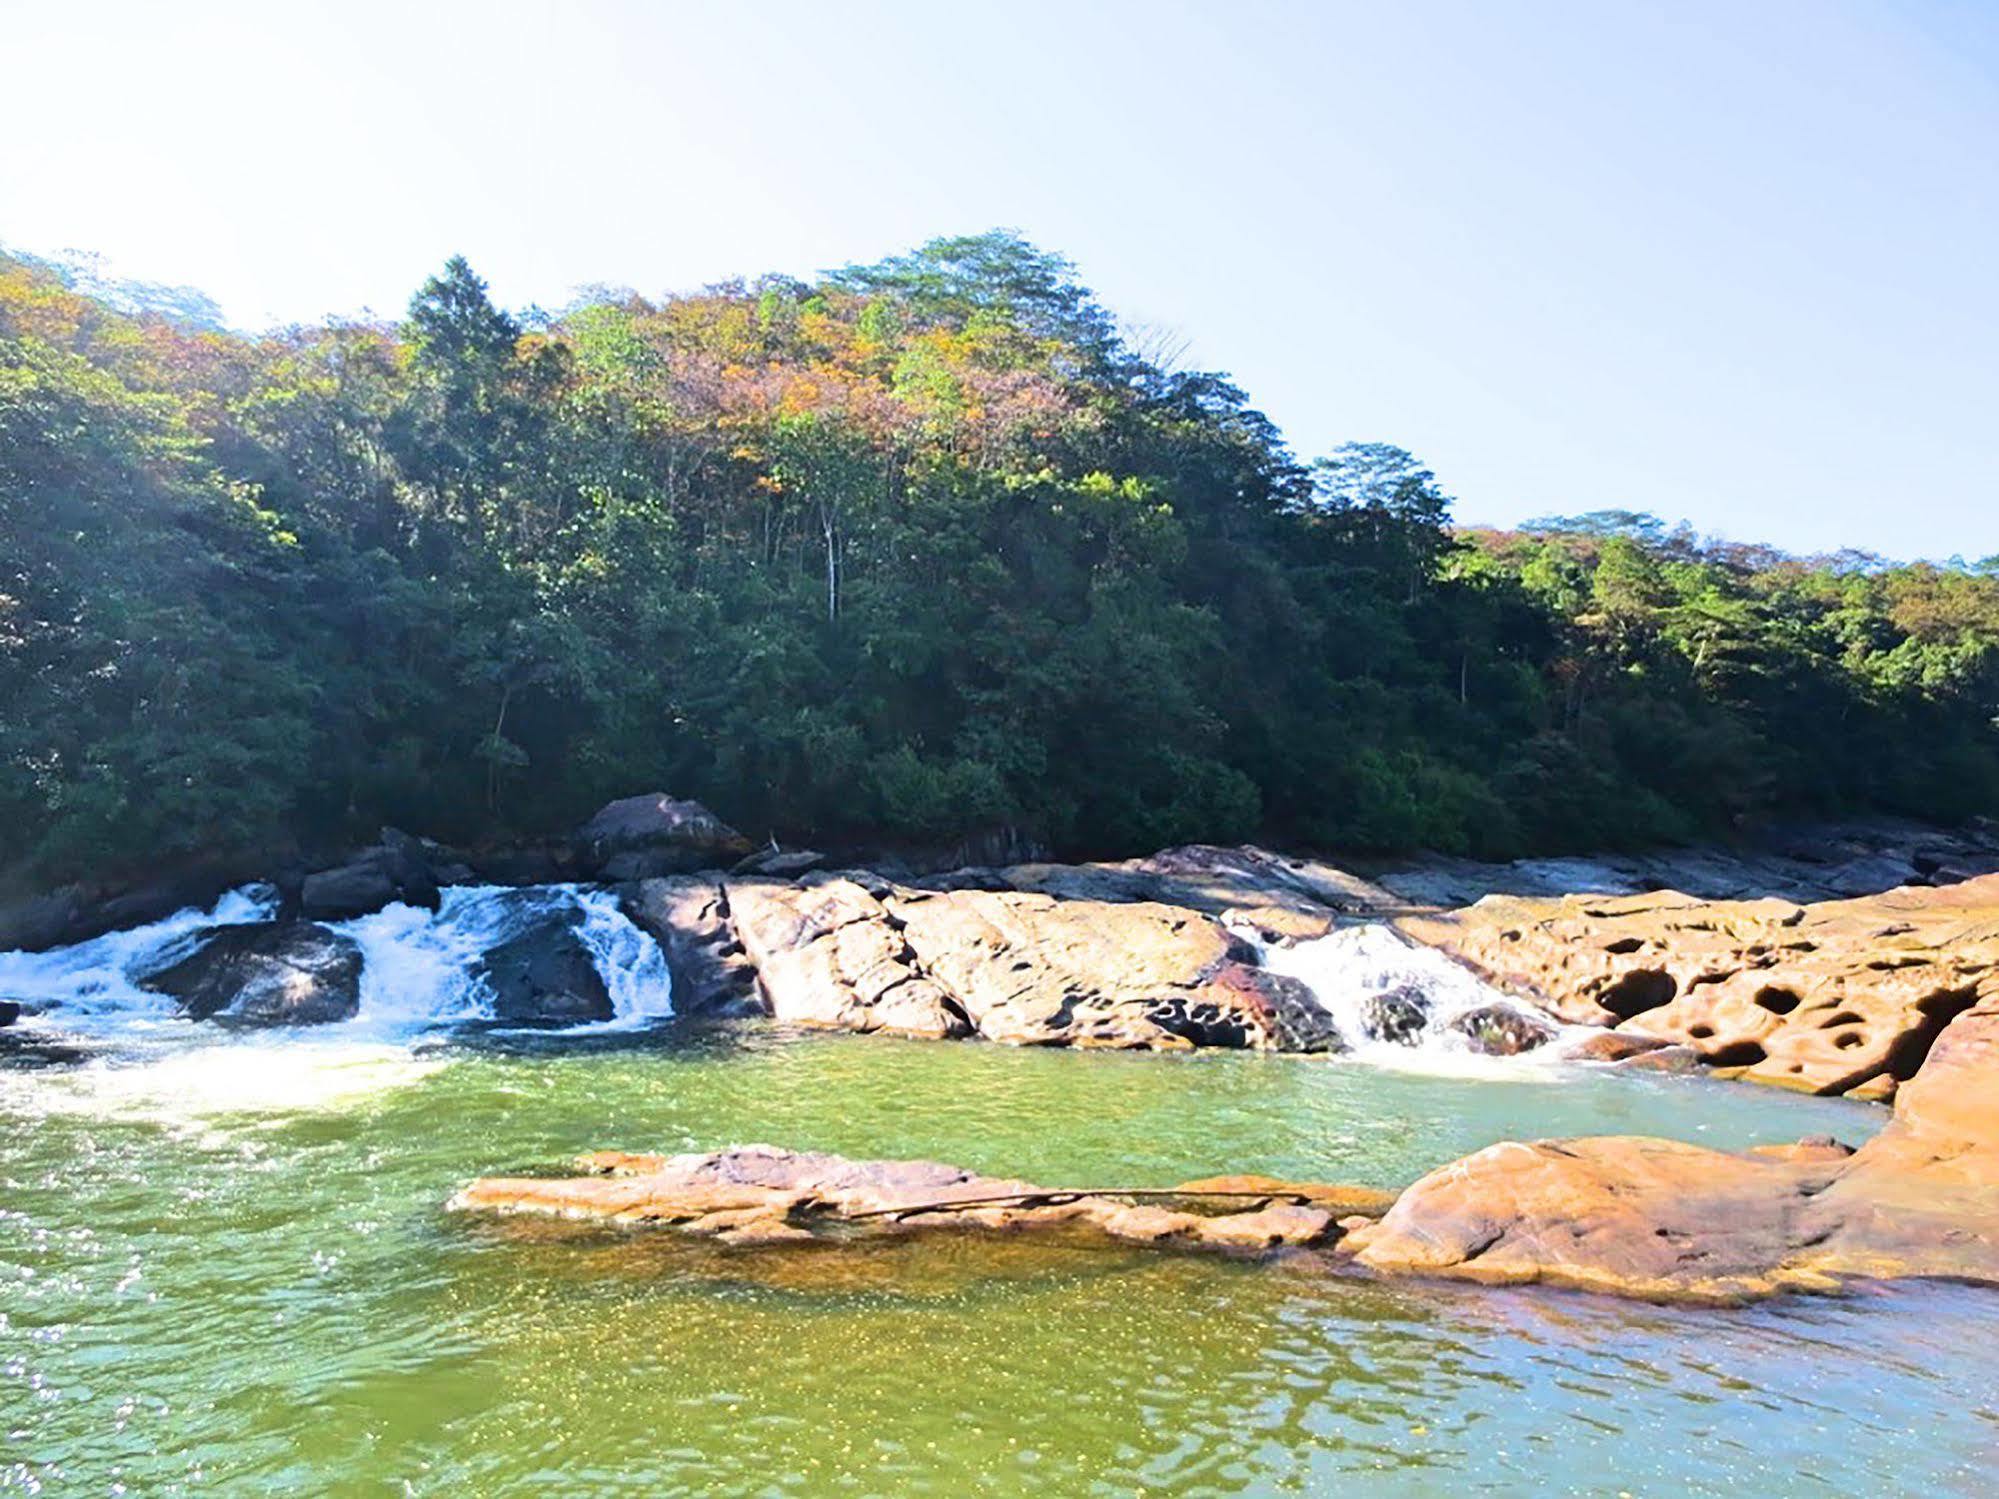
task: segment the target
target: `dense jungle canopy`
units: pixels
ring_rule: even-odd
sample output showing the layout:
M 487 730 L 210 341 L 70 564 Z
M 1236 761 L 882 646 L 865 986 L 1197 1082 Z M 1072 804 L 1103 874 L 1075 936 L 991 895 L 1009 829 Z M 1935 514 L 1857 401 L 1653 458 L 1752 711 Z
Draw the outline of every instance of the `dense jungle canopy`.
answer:
M 1894 565 L 1863 555 L 1803 560 L 1613 510 L 1504 532 L 1453 528 L 1440 482 L 1401 449 L 1361 443 L 1305 464 L 1227 378 L 1148 359 L 1058 257 L 996 232 L 801 281 L 774 276 L 656 300 L 605 291 L 556 316 L 508 313 L 456 258 L 417 292 L 401 324 L 337 323 L 257 336 L 73 291 L 58 267 L 0 256 L 0 807 L 11 866 L 49 877 L 338 843 L 387 825 L 472 843 L 565 830 L 609 797 L 654 787 L 700 798 L 755 837 L 938 846 L 999 835 L 1079 856 L 1248 837 L 1348 849 L 1422 846 L 1490 855 L 1704 837 L 1757 818 L 1883 810 L 1949 820 L 1999 808 L 1999 563 Z

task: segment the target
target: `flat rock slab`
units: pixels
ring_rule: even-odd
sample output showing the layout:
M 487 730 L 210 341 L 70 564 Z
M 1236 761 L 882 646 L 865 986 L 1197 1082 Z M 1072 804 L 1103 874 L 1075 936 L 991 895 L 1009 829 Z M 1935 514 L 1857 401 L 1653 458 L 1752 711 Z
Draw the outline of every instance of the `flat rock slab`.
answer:
M 1340 1237 L 1342 1220 L 1384 1212 L 1391 1196 L 1366 1189 L 1288 1183 L 1264 1177 L 1209 1178 L 1159 1195 L 1045 1188 L 1019 1180 L 984 1177 L 947 1164 L 919 1161 L 864 1161 L 751 1144 L 712 1153 L 663 1156 L 602 1152 L 580 1158 L 578 1176 L 555 1178 L 483 1178 L 469 1185 L 449 1203 L 454 1211 L 529 1213 L 614 1223 L 658 1225 L 735 1244 L 779 1244 L 956 1227 L 1012 1231 L 1059 1227 L 1093 1230 L 1113 1239 L 1172 1247 L 1253 1252 L 1324 1244 Z

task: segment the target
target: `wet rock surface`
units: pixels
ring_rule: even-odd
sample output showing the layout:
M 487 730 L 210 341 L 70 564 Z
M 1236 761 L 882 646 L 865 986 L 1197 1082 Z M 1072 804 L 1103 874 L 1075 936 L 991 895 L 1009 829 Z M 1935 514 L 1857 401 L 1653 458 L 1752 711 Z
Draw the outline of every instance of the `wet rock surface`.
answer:
M 141 979 L 142 986 L 176 998 L 183 1013 L 196 1020 L 216 1019 L 248 1025 L 288 1025 L 332 1023 L 350 1018 L 358 1011 L 362 953 L 354 941 L 315 923 L 294 921 L 214 928 L 202 936 L 194 953 Z
M 697 875 L 643 880 L 624 888 L 620 905 L 626 916 L 659 943 L 671 977 L 675 1011 L 682 1015 L 738 1015 L 762 1012 L 756 970 L 736 936 L 721 882 L 714 877 Z
M 1514 1056 L 1548 1044 L 1558 1036 L 1557 1027 L 1541 1017 L 1516 1006 L 1495 1003 L 1476 1007 L 1452 1017 L 1446 1028 L 1462 1037 L 1471 1051 L 1488 1056 Z
M 473 973 L 490 994 L 494 1019 L 507 1024 L 562 1026 L 612 1019 L 614 1006 L 594 958 L 578 933 L 580 917 L 573 911 L 553 911 L 487 951 L 474 966 Z
M 950 1228 L 987 1230 L 1084 1229 L 1118 1240 L 1181 1248 L 1256 1252 L 1324 1244 L 1341 1236 L 1342 1222 L 1384 1211 L 1389 1195 L 1365 1189 L 1289 1183 L 1262 1177 L 1210 1178 L 1153 1193 L 1044 1188 L 1024 1181 L 979 1176 L 954 1166 L 924 1161 L 861 1161 L 750 1144 L 712 1153 L 660 1156 L 600 1151 L 577 1162 L 584 1175 L 554 1178 L 482 1178 L 450 1200 L 454 1211 L 526 1213 L 628 1224 L 656 1225 L 741 1245 L 784 1245 L 862 1234 L 881 1235 Z
M 1904 888 L 1860 899 L 1801 906 L 1778 900 L 1714 902 L 1672 892 L 1616 897 L 1570 896 L 1551 902 L 1492 896 L 1462 911 L 1405 916 L 1397 923 L 1405 933 L 1462 960 L 1502 987 L 1534 1001 L 1563 1019 L 1689 1047 L 1709 1066 L 1740 1069 L 1747 1078 L 1816 1092 L 1885 1099 L 1915 1074 L 1947 1023 L 1999 986 L 1999 874 L 1946 886 Z
M 1399 985 L 1371 996 L 1361 1004 L 1362 1025 L 1368 1039 L 1410 1046 L 1417 1044 L 1426 1030 L 1430 1019 L 1430 1006 L 1422 991 L 1414 985 Z

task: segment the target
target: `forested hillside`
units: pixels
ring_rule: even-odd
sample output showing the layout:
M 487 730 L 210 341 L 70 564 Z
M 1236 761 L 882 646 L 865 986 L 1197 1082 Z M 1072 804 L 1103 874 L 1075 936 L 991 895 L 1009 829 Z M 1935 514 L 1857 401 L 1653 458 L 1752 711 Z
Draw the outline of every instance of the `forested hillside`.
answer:
M 332 325 L 254 339 L 114 309 L 67 290 L 48 268 L 0 258 L 0 807 L 10 864 L 50 876 L 366 837 L 382 824 L 472 843 L 566 828 L 611 796 L 657 787 L 701 798 L 753 836 L 935 844 L 1004 831 L 1068 854 L 1121 854 L 1192 839 L 1504 853 L 1690 837 L 1768 815 L 1883 809 L 1946 819 L 1999 809 L 1999 566 L 1897 566 L 1712 543 L 1616 512 L 1505 533 L 1452 531 L 1439 482 L 1399 449 L 1361 444 L 1306 465 L 1225 377 L 1161 368 L 1137 354 L 1061 259 L 997 233 L 802 282 L 774 277 L 656 301 L 606 294 L 553 319 L 508 315 L 461 260 L 421 287 L 400 326 Z

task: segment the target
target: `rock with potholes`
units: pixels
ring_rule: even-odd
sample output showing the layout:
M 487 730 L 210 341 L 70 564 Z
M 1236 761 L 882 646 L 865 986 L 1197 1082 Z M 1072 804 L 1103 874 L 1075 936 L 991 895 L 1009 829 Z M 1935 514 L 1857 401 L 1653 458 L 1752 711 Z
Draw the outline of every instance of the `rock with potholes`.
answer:
M 489 992 L 493 1017 L 504 1024 L 528 1026 L 564 1026 L 613 1019 L 614 1007 L 594 957 L 579 935 L 580 915 L 571 909 L 547 912 L 513 936 L 491 948 L 472 966 L 471 975 Z
M 729 867 L 751 850 L 747 840 L 698 802 L 673 798 L 659 791 L 613 801 L 605 806 L 576 832 L 577 858 L 601 878 L 614 881 L 633 880 L 690 872 L 698 869 Z
M 355 941 L 315 923 L 292 921 L 211 928 L 191 955 L 138 980 L 143 987 L 177 998 L 183 1013 L 196 1020 L 214 1019 L 247 1025 L 323 1024 L 349 1019 L 358 1011 L 362 953 Z
M 1833 1291 L 1851 1279 L 1923 1277 L 1999 1283 L 1999 983 L 1987 978 L 1987 992 L 1943 1032 L 1923 1069 L 1902 1089 L 1891 1125 L 1856 1153 L 1824 1140 L 1737 1155 L 1675 1142 L 1628 1137 L 1498 1144 L 1432 1173 L 1407 1190 L 1380 1223 L 1356 1231 L 1345 1244 L 1363 1264 L 1384 1272 L 1429 1274 L 1506 1284 L 1539 1282 L 1655 1299 L 1733 1301 L 1789 1290 Z
M 1389 1195 L 1362 1189 L 1293 1184 L 1260 1177 L 1212 1178 L 1168 1190 L 1166 1195 L 1047 1189 L 1022 1181 L 981 1177 L 953 1166 L 924 1161 L 861 1161 L 752 1144 L 709 1154 L 658 1156 L 605 1152 L 583 1157 L 578 1164 L 588 1175 L 566 1178 L 488 1178 L 473 1182 L 451 1200 L 452 1210 L 542 1215 L 658 1225 L 748 1246 L 808 1242 L 836 1233 L 894 1234 L 951 1228 L 1017 1231 L 1056 1228 L 1092 1230 L 1116 1239 L 1170 1247 L 1256 1252 L 1318 1244 L 1339 1237 L 1341 1219 L 1383 1212 Z
M 1969 1005 L 1999 960 L 1999 874 L 1947 886 L 1906 888 L 1867 898 L 1802 906 L 1774 900 L 1710 902 L 1671 892 L 1615 897 L 1572 896 L 1554 902 L 1493 896 L 1461 911 L 1404 916 L 1396 924 L 1407 934 L 1466 962 L 1500 986 L 1532 999 L 1567 1021 L 1606 1026 L 1693 1048 L 1709 1066 L 1740 1068 L 1749 1078 L 1822 1093 L 1885 1099 L 1917 1071 L 1937 1034 Z

